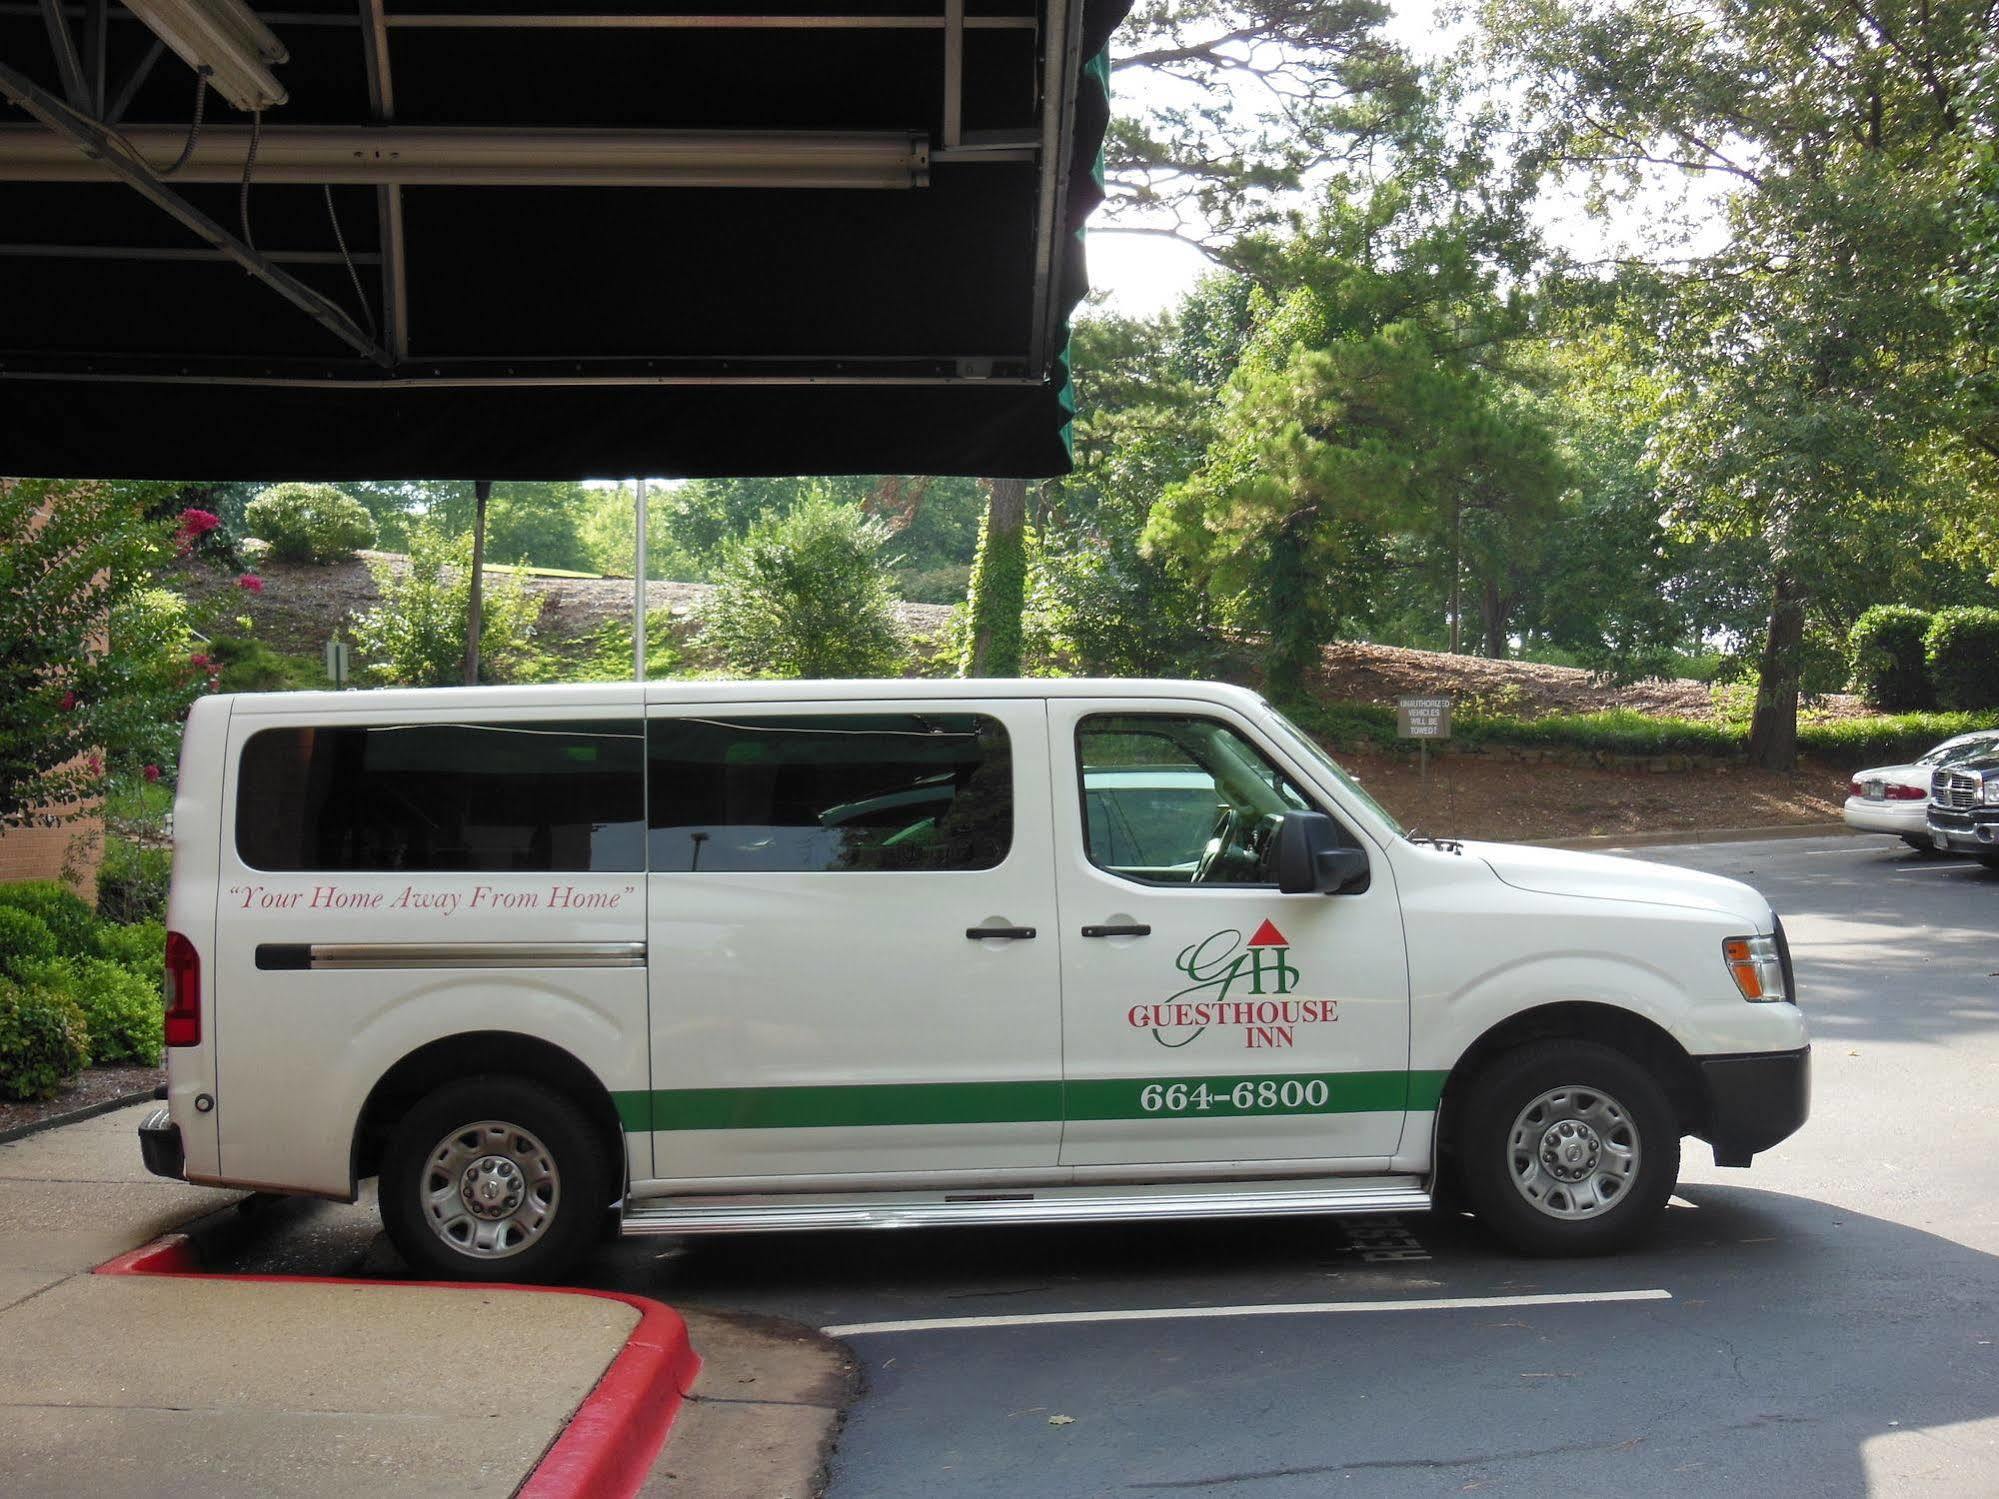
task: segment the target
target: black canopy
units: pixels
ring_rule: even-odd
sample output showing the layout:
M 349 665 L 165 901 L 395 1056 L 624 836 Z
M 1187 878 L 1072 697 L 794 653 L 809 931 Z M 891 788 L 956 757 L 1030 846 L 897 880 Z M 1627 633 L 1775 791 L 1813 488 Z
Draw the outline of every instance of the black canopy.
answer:
M 265 0 L 255 12 L 289 56 L 267 66 L 286 98 L 254 114 L 226 102 L 220 68 L 183 166 L 197 75 L 135 12 L 226 16 L 232 0 L 0 0 L 0 173 L 0 473 L 213 478 L 915 472 L 1037 476 L 1067 469 L 1066 319 L 1085 287 L 1079 229 L 1102 195 L 1097 162 L 1108 111 L 1101 52 L 1129 0 L 880 0 L 861 12 L 796 0 L 585 0 Z

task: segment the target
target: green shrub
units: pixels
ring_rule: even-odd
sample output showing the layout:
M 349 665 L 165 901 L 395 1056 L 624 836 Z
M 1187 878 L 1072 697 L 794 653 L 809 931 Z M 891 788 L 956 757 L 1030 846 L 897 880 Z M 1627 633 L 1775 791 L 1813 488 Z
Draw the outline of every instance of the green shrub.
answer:
M 1999 716 L 1992 713 L 1953 713 L 1931 712 L 1800 724 L 1799 750 L 1845 767 L 1911 762 L 1943 740 L 1965 733 L 1999 727 Z
M 245 520 L 251 532 L 268 543 L 270 557 L 279 561 L 324 563 L 350 559 L 358 549 L 373 546 L 378 536 L 373 518 L 363 505 L 332 485 L 293 482 L 275 485 L 260 492 L 246 507 Z
M 565 670 L 566 679 L 578 681 L 628 681 L 633 679 L 634 644 L 631 624 L 625 620 L 610 620 L 583 642 L 583 658 Z M 647 611 L 647 679 L 670 678 L 677 673 L 682 663 L 670 609 Z
M 729 670 L 749 676 L 804 678 L 877 677 L 898 674 L 907 659 L 907 648 L 895 620 L 893 584 L 881 550 L 889 535 L 885 524 L 816 492 L 784 516 L 763 515 L 742 539 L 725 545 L 713 595 L 701 612 L 701 646 L 715 653 Z
M 52 1098 L 64 1082 L 75 1076 L 89 1062 L 90 1048 L 87 1022 L 78 1007 L 65 995 L 0 979 L 0 1096 L 18 1101 Z
M 111 923 L 127 923 L 163 918 L 171 877 L 172 857 L 170 849 L 141 844 L 113 835 L 106 837 L 104 855 L 97 877 L 98 912 Z
M 1925 639 L 1926 658 L 1939 707 L 1962 711 L 1999 705 L 1999 610 L 1968 606 L 1953 606 L 1936 611 Z
M 163 1003 L 161 989 L 136 972 L 106 958 L 85 958 L 76 964 L 69 990 L 87 1022 L 93 1065 L 125 1064 L 158 1066 L 163 1054 Z
M 46 924 L 28 911 L 0 905 L 0 974 L 13 975 L 23 965 L 54 959 L 58 953 L 58 943 Z
M 93 949 L 96 956 L 117 963 L 146 980 L 156 993 L 163 984 L 164 972 L 165 927 L 159 920 L 139 920 L 126 925 L 102 920 L 95 931 Z
M 1553 715 L 1530 720 L 1453 714 L 1453 739 L 1459 743 L 1530 745 L 1638 757 L 1686 753 L 1719 758 L 1741 756 L 1747 745 L 1747 721 L 1715 723 L 1652 717 L 1626 709 L 1589 714 Z M 1842 766 L 1909 762 L 1946 738 L 1999 725 L 1999 714 L 1929 712 L 1800 724 L 1799 750 Z M 1381 704 L 1330 703 L 1301 706 L 1291 714 L 1301 725 L 1337 750 L 1367 747 L 1413 750 L 1414 742 L 1396 738 L 1396 710 Z
M 24 911 L 38 918 L 55 938 L 58 952 L 69 957 L 88 954 L 96 918 L 90 907 L 61 882 L 46 880 L 0 885 L 0 905 Z
M 1890 711 L 1922 710 L 1934 706 L 1934 695 L 1925 652 L 1925 637 L 1933 620 L 1929 612 L 1912 606 L 1883 604 L 1866 609 L 1851 629 L 1848 640 L 1853 684 L 1868 705 Z
M 356 643 L 367 661 L 367 673 L 380 685 L 443 686 L 462 684 L 469 614 L 471 535 L 451 538 L 438 527 L 426 522 L 410 527 L 406 570 L 381 563 L 372 567 L 380 597 L 378 606 L 353 620 Z M 484 682 L 532 681 L 543 673 L 534 639 L 544 600 L 526 592 L 519 573 L 486 574 L 482 591 L 480 675 Z
M 249 692 L 307 690 L 328 685 L 321 661 L 308 656 L 283 654 L 253 636 L 217 635 L 211 639 L 206 650 L 212 661 L 221 668 L 220 690 L 226 692 Z

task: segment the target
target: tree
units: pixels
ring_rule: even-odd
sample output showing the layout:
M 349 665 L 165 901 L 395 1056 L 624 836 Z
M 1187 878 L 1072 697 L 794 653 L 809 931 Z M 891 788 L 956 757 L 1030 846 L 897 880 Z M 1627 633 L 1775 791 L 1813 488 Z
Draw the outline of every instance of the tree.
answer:
M 500 561 L 575 571 L 596 571 L 584 534 L 586 518 L 596 505 L 601 491 L 573 481 L 490 481 L 486 553 Z M 344 487 L 375 516 L 384 550 L 404 550 L 410 528 L 427 517 L 453 536 L 473 530 L 478 504 L 477 481 L 404 480 L 359 482 Z
M 1027 588 L 1026 481 L 1019 479 L 986 479 L 989 500 L 970 579 L 967 606 L 966 642 L 958 673 L 967 677 L 1008 677 L 1021 675 L 1023 619 Z
M 1500 274 L 1521 255 L 1514 205 L 1482 203 L 1464 187 L 1477 161 L 1413 151 L 1404 166 L 1384 180 L 1343 179 L 1333 184 L 1311 231 L 1259 250 L 1265 285 L 1289 283 L 1281 300 L 1267 301 L 1213 415 L 1213 435 L 1194 474 L 1166 491 L 1150 517 L 1144 540 L 1155 555 L 1176 557 L 1203 581 L 1225 622 L 1263 636 L 1269 689 L 1282 697 L 1299 693 L 1322 645 L 1373 613 L 1379 582 L 1397 565 L 1397 547 L 1444 568 L 1451 632 L 1462 613 L 1459 579 L 1469 561 L 1501 565 L 1508 531 L 1540 526 L 1564 484 L 1561 465 L 1539 413 L 1514 393 L 1506 353 L 1527 328 L 1524 303 L 1499 289 Z
M 464 652 L 464 684 L 475 685 L 480 681 L 480 658 L 482 619 L 484 550 L 488 507 L 492 489 L 492 480 L 476 480 L 475 485 L 475 518 L 471 536 L 468 597 Z
M 0 827 L 71 818 L 104 789 L 107 764 L 165 757 L 177 724 L 204 680 L 189 658 L 184 613 L 149 588 L 152 570 L 171 553 L 169 529 L 142 519 L 146 505 L 175 486 L 0 479 L 0 702 Z
M 724 545 L 714 593 L 701 612 L 701 641 L 732 670 L 753 677 L 869 677 L 895 674 L 903 664 L 906 649 L 895 619 L 894 598 L 882 549 L 888 538 L 887 526 L 819 490 L 785 516 L 766 515 L 753 523 L 744 538 Z
M 1964 337 L 1934 291 L 1954 264 L 1957 240 L 1949 209 L 1969 151 L 1965 92 L 1969 66 L 1989 33 L 1985 6 L 1966 0 L 1805 0 L 1779 8 L 1703 3 L 1667 9 L 1603 5 L 1592 0 L 1490 0 L 1484 12 L 1489 62 L 1517 83 L 1537 127 L 1529 160 L 1554 173 L 1586 173 L 1604 204 L 1673 172 L 1716 184 L 1727 243 L 1707 254 L 1664 245 L 1627 276 L 1649 287 L 1649 326 L 1667 399 L 1657 438 L 1661 495 L 1677 533 L 1745 560 L 1763 600 L 1751 759 L 1773 769 L 1795 763 L 1797 705 L 1808 633 L 1840 578 L 1891 563 L 1878 544 L 1924 513 L 1953 503 L 1943 476 L 1962 478 Z
M 1188 240 L 1232 262 L 1228 248 L 1247 231 L 1280 223 L 1285 200 L 1316 170 L 1361 161 L 1422 98 L 1417 68 L 1380 32 L 1390 8 L 1379 0 L 1139 0 L 1109 51 L 1117 113 L 1109 127 L 1105 147 L 1108 232 L 1152 233 Z
M 1078 323 L 1071 348 L 1076 380 L 1075 471 L 1057 484 L 1042 527 L 1042 560 L 1057 646 L 1085 673 L 1114 676 L 1203 675 L 1216 669 L 1223 649 L 1206 592 L 1178 559 L 1145 553 L 1139 539 L 1160 492 L 1189 478 L 1204 451 L 1214 393 L 1234 369 L 1249 332 L 1252 284 L 1241 276 L 1215 275 L 1195 288 L 1171 317 L 1144 319 L 1097 317 Z

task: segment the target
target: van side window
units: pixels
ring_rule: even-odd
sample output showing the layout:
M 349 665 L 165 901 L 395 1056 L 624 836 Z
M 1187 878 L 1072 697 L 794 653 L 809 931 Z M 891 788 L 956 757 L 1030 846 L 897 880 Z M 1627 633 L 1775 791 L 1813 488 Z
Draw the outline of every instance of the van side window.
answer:
M 251 868 L 276 871 L 529 872 L 637 871 L 643 867 L 642 722 L 615 720 L 347 725 L 273 728 L 254 733 L 242 747 L 236 794 L 237 855 Z
M 1276 824 L 1286 811 L 1319 810 L 1299 786 L 1235 729 L 1217 720 L 1184 714 L 1089 715 L 1078 724 L 1077 739 L 1086 849 L 1091 862 L 1107 872 L 1138 882 L 1164 884 L 1274 884 L 1267 862 L 1274 852 Z
M 958 713 L 878 713 L 703 718 L 655 717 L 649 721 L 650 868 L 655 872 L 941 871 L 991 869 L 1005 860 L 1012 838 L 1013 792 L 1009 737 L 1000 722 L 983 715 Z

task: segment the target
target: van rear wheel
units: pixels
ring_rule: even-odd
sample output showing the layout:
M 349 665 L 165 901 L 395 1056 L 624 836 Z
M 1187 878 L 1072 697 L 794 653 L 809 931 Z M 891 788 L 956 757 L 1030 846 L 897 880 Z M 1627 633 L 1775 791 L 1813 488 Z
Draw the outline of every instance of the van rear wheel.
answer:
M 1472 1083 L 1458 1132 L 1458 1163 L 1466 1196 L 1477 1215 L 1499 1238 L 1518 1251 L 1539 1255 L 1593 1255 L 1625 1247 L 1654 1226 L 1676 1183 L 1681 1145 L 1676 1116 L 1659 1085 L 1633 1059 L 1604 1045 L 1579 1040 L 1536 1042 L 1499 1057 Z
M 379 1196 L 384 1226 L 404 1259 L 419 1273 L 444 1279 L 478 1281 L 545 1281 L 563 1275 L 597 1238 L 607 1190 L 604 1163 L 585 1114 L 571 1099 L 540 1084 L 517 1077 L 481 1076 L 446 1084 L 419 1101 L 394 1128 L 383 1158 Z

